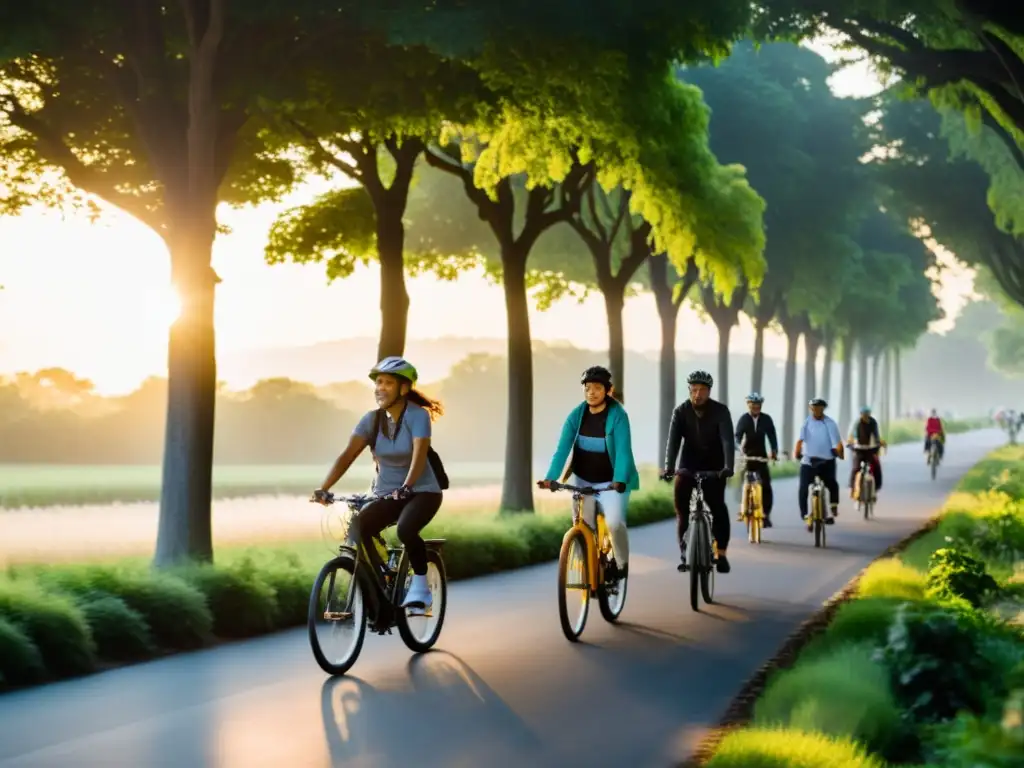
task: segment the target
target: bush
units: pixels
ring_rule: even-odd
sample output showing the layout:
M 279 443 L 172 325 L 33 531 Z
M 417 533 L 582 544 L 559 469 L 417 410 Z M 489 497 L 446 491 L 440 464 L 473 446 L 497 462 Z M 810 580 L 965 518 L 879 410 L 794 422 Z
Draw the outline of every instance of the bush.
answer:
M 888 671 L 872 658 L 874 652 L 869 646 L 849 645 L 837 649 L 829 655 L 798 662 L 796 666 L 773 677 L 755 706 L 754 724 L 764 726 L 782 726 L 860 741 L 874 751 L 884 752 L 897 738 L 901 730 L 901 718 L 890 685 Z
M 730 733 L 720 744 L 715 754 L 707 764 L 707 768 L 824 768 L 883 768 L 883 763 L 879 759 L 869 756 L 861 746 L 847 739 L 838 739 L 817 733 L 808 733 L 793 729 L 763 728 L 748 728 Z
M 155 643 L 146 621 L 140 613 L 132 609 L 120 598 L 100 593 L 95 593 L 81 599 L 78 604 L 87 621 L 97 646 L 99 657 L 113 661 L 130 661 L 152 656 L 156 651 Z
M 95 594 L 105 594 L 121 598 L 127 606 L 141 614 L 159 646 L 175 650 L 191 650 L 205 645 L 211 633 L 213 620 L 210 610 L 202 593 L 175 575 L 132 567 L 96 566 L 76 567 L 38 570 L 35 577 L 45 584 L 80 597 Z
M 876 561 L 863 574 L 857 588 L 858 596 L 865 597 L 884 597 L 917 600 L 923 599 L 925 595 L 926 583 L 925 575 L 895 558 Z
M 975 607 L 979 606 L 989 597 L 998 591 L 998 584 L 986 571 L 983 563 L 954 548 L 941 548 L 932 555 L 927 580 L 927 597 L 941 601 L 953 598 L 961 598 Z
M 0 617 L 0 688 L 37 684 L 46 678 L 46 668 L 39 650 L 29 637 L 17 626 Z
M 881 597 L 868 597 L 848 601 L 839 607 L 825 632 L 810 643 L 801 654 L 801 657 L 818 655 L 831 652 L 838 647 L 849 644 L 866 644 L 876 647 L 885 645 L 896 611 L 903 602 L 897 599 Z
M 44 591 L 35 584 L 22 581 L 0 580 L 0 617 L 23 630 L 38 649 L 47 668 L 55 675 L 63 677 L 85 674 L 95 669 L 95 646 L 87 623 L 81 612 L 68 597 Z
M 293 555 L 275 557 L 259 566 L 263 579 L 275 590 L 277 602 L 277 627 L 284 628 L 305 625 L 307 618 L 307 612 L 314 576 L 305 572 L 301 567 L 298 558 Z
M 228 567 L 196 566 L 181 572 L 182 578 L 195 587 L 204 595 L 213 616 L 213 632 L 221 638 L 244 638 L 266 633 L 275 630 L 278 610 L 275 590 L 261 577 L 250 557 Z

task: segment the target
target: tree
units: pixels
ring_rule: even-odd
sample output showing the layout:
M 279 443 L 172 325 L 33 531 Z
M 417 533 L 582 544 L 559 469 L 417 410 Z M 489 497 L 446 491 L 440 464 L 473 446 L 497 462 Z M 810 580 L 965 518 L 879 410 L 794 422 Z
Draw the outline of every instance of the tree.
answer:
M 170 254 L 172 279 L 181 300 L 181 312 L 170 331 L 168 354 L 169 382 L 160 517 L 156 550 L 156 564 L 169 565 L 188 559 L 212 560 L 210 507 L 216 377 L 214 323 L 215 274 L 210 263 L 217 228 L 216 205 L 273 199 L 295 180 L 289 163 L 262 156 L 263 143 L 253 116 L 258 96 L 275 95 L 291 84 L 294 63 L 306 46 L 318 44 L 325 30 L 343 40 L 345 26 L 316 22 L 322 14 L 331 22 L 338 14 L 304 0 L 290 3 L 285 13 L 271 3 L 230 4 L 224 0 L 181 0 L 177 3 L 90 4 L 69 15 L 64 3 L 42 0 L 7 11 L 4 27 L 8 42 L 0 59 L 0 178 L 9 191 L 2 212 L 12 215 L 32 203 L 96 209 L 95 197 L 126 211 L 162 237 Z
M 704 283 L 701 287 L 701 305 L 716 327 L 719 339 L 718 358 L 718 377 L 716 395 L 722 403 L 729 403 L 729 343 L 731 331 L 738 323 L 739 315 L 746 301 L 748 292 L 747 286 L 743 283 L 728 299 L 715 290 L 713 281 Z
M 977 270 L 975 278 L 975 289 L 995 303 L 999 308 L 1001 323 L 995 328 L 983 333 L 989 353 L 988 360 L 990 367 L 1008 376 L 1017 377 L 1024 376 L 1024 308 L 1010 299 L 1003 291 L 989 270 L 982 267 Z

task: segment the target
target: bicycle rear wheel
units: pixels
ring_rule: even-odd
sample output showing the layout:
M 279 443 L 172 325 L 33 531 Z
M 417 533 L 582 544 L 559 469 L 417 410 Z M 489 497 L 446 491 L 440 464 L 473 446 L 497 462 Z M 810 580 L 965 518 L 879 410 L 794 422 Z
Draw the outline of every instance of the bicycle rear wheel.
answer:
M 590 596 L 588 548 L 586 539 L 581 530 L 574 529 L 564 541 L 560 552 L 558 584 L 558 604 L 560 624 L 564 635 L 571 642 L 576 642 L 585 627 L 589 612 Z M 577 612 L 576 617 L 571 614 Z
M 403 588 L 398 590 L 395 609 L 399 633 L 403 641 L 410 650 L 417 653 L 422 653 L 433 647 L 440 636 L 446 613 L 447 591 L 446 571 L 440 553 L 435 550 L 428 550 L 427 583 L 432 595 L 432 605 L 428 613 L 421 615 L 409 615 L 408 610 L 401 608 L 401 603 L 410 585 L 412 574 L 411 563 L 407 569 L 407 580 Z M 408 563 L 407 555 L 404 560 Z
M 333 559 L 323 566 L 313 586 L 308 609 L 307 626 L 311 650 L 319 666 L 330 675 L 344 675 L 358 659 L 365 637 L 368 617 L 363 597 L 362 583 L 354 577 L 355 564 L 351 556 L 343 555 Z M 347 605 L 351 594 L 351 606 Z
M 598 589 L 598 602 L 600 613 L 606 621 L 615 623 L 623 611 L 626 599 L 628 583 L 628 577 L 620 578 L 613 584 L 601 584 Z
M 812 513 L 811 511 L 815 547 L 822 547 L 825 543 L 825 535 L 824 512 L 822 508 L 822 501 L 819 495 L 815 494 L 811 498 L 812 508 Z

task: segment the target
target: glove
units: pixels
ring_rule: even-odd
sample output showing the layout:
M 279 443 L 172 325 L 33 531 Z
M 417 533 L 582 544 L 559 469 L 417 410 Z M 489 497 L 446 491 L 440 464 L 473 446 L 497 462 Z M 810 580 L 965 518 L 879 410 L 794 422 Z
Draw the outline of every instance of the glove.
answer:
M 611 484 L 611 489 L 621 494 L 626 491 L 626 484 L 619 482 L 615 482 Z
M 316 489 L 313 493 L 311 501 L 325 505 L 327 504 L 330 496 L 329 492 L 323 489 Z
M 411 487 L 407 485 L 403 485 L 393 493 L 393 498 L 397 500 L 403 500 L 408 498 L 413 495 L 413 491 Z
M 734 469 L 725 468 L 720 473 L 720 477 L 724 479 L 730 479 L 734 474 Z

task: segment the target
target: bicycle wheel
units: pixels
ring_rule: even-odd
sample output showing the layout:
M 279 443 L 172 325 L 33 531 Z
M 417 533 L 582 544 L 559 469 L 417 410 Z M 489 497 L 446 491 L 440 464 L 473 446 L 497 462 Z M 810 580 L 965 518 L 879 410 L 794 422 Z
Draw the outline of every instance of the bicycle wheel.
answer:
M 705 556 L 707 563 L 701 570 L 700 575 L 700 587 L 701 595 L 705 603 L 710 604 L 714 603 L 715 573 L 715 564 L 711 557 L 709 544 L 708 552 Z M 710 541 L 710 537 L 706 540 Z
M 824 526 L 823 513 L 820 496 L 815 493 L 812 497 L 812 521 L 815 547 L 820 547 L 824 546 Z
M 350 556 L 344 555 L 333 559 L 323 566 L 314 583 L 309 604 L 307 621 L 308 633 L 312 653 L 319 666 L 330 675 L 343 675 L 349 670 L 359 656 L 365 637 L 368 617 L 363 597 L 363 588 L 361 582 L 354 578 L 355 563 Z M 345 611 L 351 593 L 352 597 L 350 611 Z M 338 650 L 332 648 L 334 641 L 338 641 Z
M 625 604 L 629 577 L 621 578 L 614 584 L 601 584 L 598 589 L 598 604 L 601 615 L 606 621 L 614 623 L 620 617 Z
M 440 553 L 435 550 L 427 550 L 427 583 L 432 595 L 432 607 L 425 615 L 409 615 L 408 610 L 399 607 L 410 585 L 412 574 L 411 563 L 408 567 L 406 582 L 396 598 L 396 606 L 397 626 L 402 640 L 411 651 L 418 653 L 422 653 L 432 648 L 439 638 L 446 614 L 447 588 L 446 572 Z M 407 556 L 404 560 L 408 562 Z
M 565 637 L 571 642 L 576 642 L 584 629 L 589 612 L 590 596 L 588 548 L 586 539 L 582 531 L 575 528 L 564 541 L 559 555 L 558 597 L 559 619 Z M 570 614 L 574 610 L 579 612 L 574 619 Z M 568 597 L 571 590 L 573 597 Z
M 937 468 L 938 464 L 937 457 L 937 453 L 933 448 L 930 455 L 930 467 L 931 479 L 934 481 L 937 475 Z
M 700 573 L 703 567 L 703 561 L 705 554 L 705 548 L 702 540 L 702 523 L 698 520 L 691 522 L 686 548 L 687 552 L 686 556 L 689 574 L 689 582 L 690 602 L 692 610 L 699 611 L 699 587 Z

